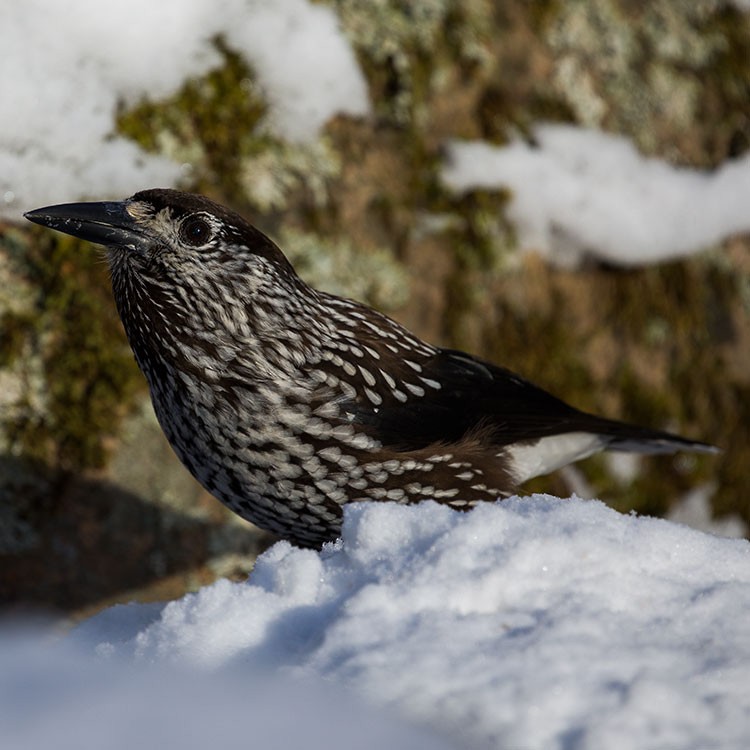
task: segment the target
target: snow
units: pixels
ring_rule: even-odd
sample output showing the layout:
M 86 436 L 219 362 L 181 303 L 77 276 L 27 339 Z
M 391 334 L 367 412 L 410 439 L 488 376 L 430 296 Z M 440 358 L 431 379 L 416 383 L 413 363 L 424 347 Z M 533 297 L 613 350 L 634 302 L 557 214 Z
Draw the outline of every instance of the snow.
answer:
M 750 217 L 745 198 L 750 192 L 750 155 L 727 162 L 712 173 L 671 166 L 662 160 L 641 156 L 628 139 L 594 130 L 565 125 L 542 124 L 534 128 L 534 146 L 519 140 L 501 148 L 485 142 L 450 142 L 441 179 L 457 194 L 476 188 L 495 189 L 506 187 L 513 192 L 508 214 L 516 228 L 522 248 L 537 250 L 561 265 L 575 265 L 588 255 L 619 265 L 628 266 L 665 261 L 695 253 L 736 233 L 750 231 Z
M 430 501 L 414 507 L 372 503 L 347 507 L 342 540 L 318 553 L 279 542 L 262 555 L 247 583 L 220 581 L 166 605 L 119 605 L 93 617 L 54 644 L 6 635 L 0 641 L 0 746 L 18 748 L 61 747 L 60 736 L 73 747 L 204 746 L 264 746 L 274 736 L 279 747 L 505 748 L 551 750 L 659 748 L 747 748 L 750 744 L 750 629 L 750 546 L 746 541 L 720 538 L 659 519 L 621 515 L 597 501 L 532 496 L 483 505 L 465 515 Z
M 87 197 L 122 197 L 146 186 L 174 185 L 184 165 L 142 151 L 136 144 L 114 134 L 118 103 L 134 104 L 144 97 L 157 101 L 177 91 L 183 82 L 206 73 L 222 63 L 213 41 L 219 35 L 253 67 L 270 105 L 269 124 L 278 137 L 292 141 L 313 141 L 326 121 L 339 111 L 361 116 L 370 111 L 364 77 L 331 9 L 303 0 L 175 0 L 92 3 L 88 0 L 51 3 L 44 0 L 29 0 L 23 3 L 0 3 L 0 41 L 6 73 L 0 79 L 0 215 L 17 219 L 21 211 L 48 203 Z
M 425 730 L 413 728 L 383 712 L 368 708 L 345 693 L 320 682 L 293 681 L 266 674 L 238 669 L 202 674 L 161 665 L 133 668 L 125 664 L 93 662 L 85 651 L 65 646 L 53 649 L 17 635 L 0 644 L 0 742 L 6 750 L 149 750 L 178 748 L 182 750 L 269 748 L 309 748 L 313 750 L 350 747 L 365 750 L 382 750 L 389 747 L 410 750 L 448 750 L 449 744 Z

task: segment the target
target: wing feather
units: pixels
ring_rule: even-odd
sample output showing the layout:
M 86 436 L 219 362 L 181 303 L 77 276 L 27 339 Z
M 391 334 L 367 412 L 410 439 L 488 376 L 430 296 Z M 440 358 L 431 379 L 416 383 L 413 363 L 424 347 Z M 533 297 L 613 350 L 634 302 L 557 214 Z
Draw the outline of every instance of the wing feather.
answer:
M 422 396 L 412 396 L 405 401 L 385 397 L 377 408 L 361 399 L 349 406 L 354 421 L 364 426 L 385 445 L 401 450 L 416 450 L 436 443 L 451 444 L 481 431 L 490 445 L 500 447 L 516 444 L 532 444 L 545 437 L 570 433 L 588 433 L 606 438 L 602 443 L 610 449 L 650 453 L 671 452 L 681 449 L 712 451 L 713 447 L 668 433 L 595 416 L 574 408 L 550 393 L 506 369 L 458 351 L 439 349 L 431 356 L 420 360 L 421 370 L 418 381 L 440 383 L 440 388 L 424 387 Z

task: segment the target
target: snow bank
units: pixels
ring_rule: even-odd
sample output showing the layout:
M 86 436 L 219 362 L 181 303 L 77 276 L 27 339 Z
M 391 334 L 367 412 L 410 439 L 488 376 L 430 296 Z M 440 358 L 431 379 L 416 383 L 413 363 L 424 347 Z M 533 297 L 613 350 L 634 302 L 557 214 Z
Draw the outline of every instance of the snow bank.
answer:
M 484 142 L 451 142 L 447 152 L 447 161 L 442 174 L 443 182 L 458 194 L 473 188 L 509 188 L 513 194 L 508 214 L 517 229 L 522 247 L 539 250 L 551 259 L 564 265 L 575 264 L 587 255 L 625 266 L 663 261 L 691 254 L 738 232 L 750 232 L 750 218 L 745 197 L 750 193 L 750 155 L 727 163 L 712 173 L 669 166 L 666 162 L 641 156 L 630 142 L 622 137 L 571 126 L 546 124 L 534 128 L 536 146 L 519 141 L 500 148 Z
M 135 144 L 113 134 L 118 103 L 167 97 L 189 78 L 204 74 L 222 62 L 212 40 L 219 35 L 253 67 L 269 101 L 271 126 L 284 139 L 302 141 L 313 139 L 326 121 L 338 111 L 359 115 L 369 111 L 365 83 L 349 43 L 342 37 L 334 11 L 306 0 L 136 0 L 126 3 L 93 3 L 87 0 L 52 3 L 41 0 L 29 0 L 23 3 L 0 3 L 0 44 L 6 73 L 0 78 L 0 215 L 18 219 L 19 211 L 47 203 L 86 197 L 121 197 L 145 186 L 173 184 L 180 173 L 180 164 L 142 152 Z
M 134 669 L 126 664 L 96 663 L 86 651 L 63 647 L 51 649 L 24 638 L 6 637 L 0 644 L 0 745 L 6 750 L 207 750 L 247 750 L 253 748 L 324 750 L 349 747 L 358 750 L 448 750 L 449 744 L 427 731 L 407 726 L 403 721 L 368 707 L 322 682 L 293 681 L 276 676 L 239 669 L 204 674 L 157 665 Z
M 23 657 L 0 664 L 0 696 L 14 696 L 11 722 L 0 713 L 0 746 L 32 748 L 55 745 L 62 725 L 99 738 L 125 725 L 132 745 L 135 731 L 151 733 L 156 721 L 162 734 L 200 725 L 221 729 L 224 744 L 264 735 L 264 715 L 288 716 L 287 729 L 305 737 L 305 748 L 319 748 L 317 716 L 341 729 L 337 746 L 372 747 L 368 723 L 355 742 L 357 716 L 382 711 L 392 747 L 440 747 L 436 740 L 394 723 L 393 714 L 460 747 L 560 750 L 638 748 L 747 748 L 750 744 L 750 628 L 750 546 L 746 541 L 718 538 L 662 520 L 620 515 L 598 502 L 538 496 L 482 506 L 465 515 L 433 503 L 413 507 L 373 504 L 348 508 L 342 541 L 319 554 L 280 543 L 263 554 L 247 584 L 221 581 L 167 605 L 130 605 L 111 608 L 80 626 L 58 649 L 76 649 L 75 670 L 59 659 Z M 337 689 L 368 703 L 369 712 L 340 699 Z M 320 679 L 331 687 L 326 691 L 314 687 Z

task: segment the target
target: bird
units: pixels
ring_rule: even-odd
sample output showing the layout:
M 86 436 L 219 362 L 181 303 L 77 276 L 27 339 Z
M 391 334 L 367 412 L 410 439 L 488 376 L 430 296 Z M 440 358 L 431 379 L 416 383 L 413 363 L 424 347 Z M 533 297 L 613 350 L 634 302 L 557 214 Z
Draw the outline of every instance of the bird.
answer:
M 582 412 L 510 370 L 467 353 L 426 343 L 390 317 L 359 302 L 317 290 L 303 281 L 275 242 L 235 212 L 203 196 L 170 189 L 145 189 L 122 201 L 70 203 L 35 209 L 24 214 L 29 221 L 105 247 L 116 307 L 139 368 L 145 376 L 158 422 L 179 459 L 207 491 L 249 522 L 299 546 L 317 548 L 340 537 L 344 505 L 358 501 L 409 503 L 431 500 L 462 510 L 511 496 L 526 481 L 604 450 L 657 454 L 681 451 L 714 452 L 713 446 L 669 433 Z

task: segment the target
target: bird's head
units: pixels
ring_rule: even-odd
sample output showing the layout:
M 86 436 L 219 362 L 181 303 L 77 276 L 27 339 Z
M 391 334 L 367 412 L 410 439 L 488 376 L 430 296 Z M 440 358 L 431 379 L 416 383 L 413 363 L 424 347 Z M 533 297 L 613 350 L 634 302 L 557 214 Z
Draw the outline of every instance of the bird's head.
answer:
M 288 260 L 272 241 L 238 215 L 204 197 L 167 189 L 144 190 L 121 202 L 72 203 L 37 209 L 24 214 L 28 220 L 106 247 L 116 305 L 139 364 L 147 372 L 154 357 L 201 347 L 228 359 L 243 342 L 261 335 L 288 337 L 290 329 L 306 326 L 303 313 L 316 301 L 316 293 L 299 279 Z
M 144 281 L 170 282 L 179 285 L 213 277 L 218 279 L 237 274 L 244 276 L 250 288 L 254 277 L 260 284 L 264 276 L 277 274 L 288 275 L 292 269 L 289 262 L 272 241 L 237 214 L 201 196 L 168 189 L 151 189 L 142 191 L 123 201 L 61 204 L 33 210 L 24 215 L 28 220 L 85 240 L 106 246 L 114 274 L 137 275 Z

